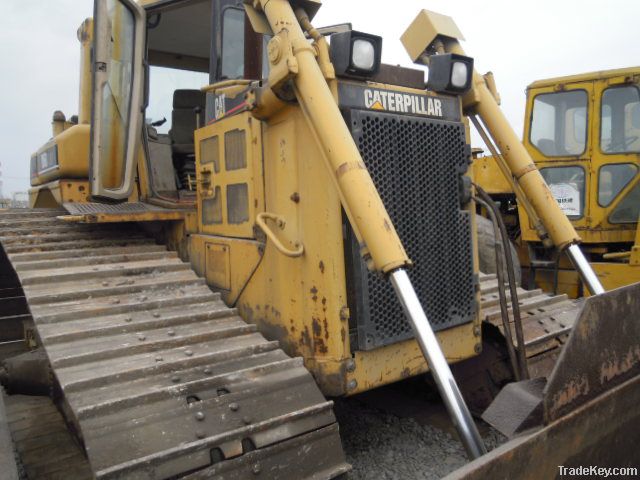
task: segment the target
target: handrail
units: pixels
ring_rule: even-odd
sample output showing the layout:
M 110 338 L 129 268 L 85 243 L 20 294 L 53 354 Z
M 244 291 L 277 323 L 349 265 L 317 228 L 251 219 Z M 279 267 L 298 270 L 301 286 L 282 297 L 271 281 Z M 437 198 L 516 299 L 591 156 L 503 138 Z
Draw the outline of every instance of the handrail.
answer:
M 293 244 L 296 246 L 296 250 L 289 249 L 282 244 L 268 225 L 267 225 L 266 220 L 274 220 L 280 229 L 284 229 L 286 222 L 283 216 L 267 212 L 262 212 L 257 215 L 256 222 L 259 227 L 271 241 L 279 252 L 288 257 L 295 258 L 302 256 L 304 253 L 304 246 L 299 242 L 297 241 Z

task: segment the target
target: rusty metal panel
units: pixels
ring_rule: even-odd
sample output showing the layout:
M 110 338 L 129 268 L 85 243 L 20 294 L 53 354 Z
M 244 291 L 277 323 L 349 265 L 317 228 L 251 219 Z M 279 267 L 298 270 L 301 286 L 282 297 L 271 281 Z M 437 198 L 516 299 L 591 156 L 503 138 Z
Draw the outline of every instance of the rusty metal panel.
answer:
M 581 406 L 571 413 L 554 421 L 532 434 L 517 438 L 499 447 L 491 452 L 448 475 L 444 480 L 484 480 L 488 479 L 529 480 L 560 478 L 560 465 L 568 468 L 597 466 L 602 468 L 615 467 L 640 467 L 638 448 L 640 441 L 640 377 L 636 376 Z
M 638 315 L 640 311 L 640 284 L 635 284 L 592 297 L 586 300 L 571 334 L 548 381 L 544 394 L 545 421 L 550 422 L 601 394 L 608 389 L 640 374 L 640 323 Z

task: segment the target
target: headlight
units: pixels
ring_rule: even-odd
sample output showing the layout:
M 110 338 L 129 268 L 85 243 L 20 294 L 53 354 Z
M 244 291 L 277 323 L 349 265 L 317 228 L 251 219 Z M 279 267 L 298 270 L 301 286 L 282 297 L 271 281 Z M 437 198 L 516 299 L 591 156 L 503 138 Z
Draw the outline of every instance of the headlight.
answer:
M 370 41 L 362 39 L 357 39 L 353 42 L 352 61 L 353 66 L 361 70 L 371 71 L 373 69 L 375 62 L 375 47 Z
M 379 71 L 381 60 L 382 42 L 382 38 L 377 36 L 355 31 L 349 31 L 332 34 L 331 39 L 330 57 L 338 76 L 365 77 L 374 75 Z
M 454 62 L 452 67 L 451 82 L 452 86 L 458 88 L 463 89 L 467 83 L 468 75 L 468 69 L 466 64 L 462 62 Z
M 442 54 L 429 56 L 429 79 L 426 87 L 440 93 L 461 94 L 467 92 L 471 86 L 473 71 L 473 58 L 455 54 Z

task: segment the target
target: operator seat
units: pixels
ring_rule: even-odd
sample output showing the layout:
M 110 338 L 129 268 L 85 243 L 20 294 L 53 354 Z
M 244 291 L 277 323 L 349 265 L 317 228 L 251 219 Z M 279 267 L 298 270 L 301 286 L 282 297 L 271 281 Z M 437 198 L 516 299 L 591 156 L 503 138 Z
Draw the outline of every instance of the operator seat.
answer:
M 204 118 L 206 99 L 206 94 L 199 90 L 175 90 L 173 97 L 172 126 L 169 134 L 171 141 L 171 145 L 174 156 L 194 155 L 194 132 L 198 127 L 196 109 L 198 106 L 201 110 L 201 118 Z
M 172 118 L 172 125 L 169 135 L 171 143 L 171 150 L 176 177 L 176 182 L 180 190 L 192 190 L 193 182 L 195 178 L 195 162 L 194 131 L 201 126 L 197 124 L 198 114 L 195 109 L 200 108 L 200 117 L 204 118 L 206 99 L 206 94 L 198 90 L 182 90 L 174 90 Z

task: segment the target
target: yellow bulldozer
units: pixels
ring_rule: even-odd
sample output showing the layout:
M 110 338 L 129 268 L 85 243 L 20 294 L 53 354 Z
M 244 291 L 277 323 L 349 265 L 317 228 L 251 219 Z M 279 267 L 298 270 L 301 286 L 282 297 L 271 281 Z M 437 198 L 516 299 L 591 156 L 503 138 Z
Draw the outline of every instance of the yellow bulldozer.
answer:
M 605 288 L 612 289 L 640 281 L 640 230 L 638 221 L 640 214 L 640 67 L 587 73 L 536 81 L 527 87 L 523 143 L 550 187 L 554 196 L 582 238 L 582 245 L 594 270 Z M 528 215 L 527 199 L 516 197 L 509 175 L 504 176 L 503 160 L 498 156 L 480 156 L 474 160 L 473 168 L 476 181 L 498 203 L 513 240 L 521 247 L 522 266 L 529 274 L 528 283 L 575 298 L 589 294 L 569 260 L 543 244 L 534 229 Z
M 55 438 L 70 434 L 82 449 L 52 466 L 62 478 L 139 479 L 211 478 L 330 479 L 349 473 L 331 401 L 429 372 L 472 462 L 454 477 L 537 478 L 556 475 L 558 465 L 636 466 L 640 427 L 639 284 L 606 292 L 579 248 L 580 238 L 499 108 L 491 80 L 478 74 L 460 46 L 462 35 L 451 18 L 422 10 L 401 39 L 414 63 L 430 68 L 426 86 L 423 68 L 410 69 L 381 64 L 382 38 L 341 25 L 316 29 L 311 22 L 321 3 L 315 0 L 95 0 L 95 15 L 78 31 L 83 50 L 79 116 L 53 115 L 53 138 L 31 157 L 31 209 L 0 211 L 2 322 L 6 336 L 22 331 L 30 351 L 4 360 L 0 377 L 7 393 L 51 396 L 66 422 Z M 487 126 L 520 192 L 531 203 L 534 228 L 547 245 L 567 253 L 593 296 L 581 303 L 518 288 L 511 279 L 479 272 L 475 228 L 477 193 L 471 174 L 470 121 Z M 7 408 L 13 443 L 24 468 L 32 478 L 54 478 L 43 459 L 64 449 L 35 434 L 51 427 L 58 413 L 29 417 L 31 402 L 24 400 Z M 478 363 L 487 331 L 501 337 L 515 381 L 497 393 L 480 380 L 489 370 Z M 491 403 L 484 418 L 516 439 L 487 454 L 468 406 Z M 464 363 L 476 373 L 453 376 L 450 366 Z

